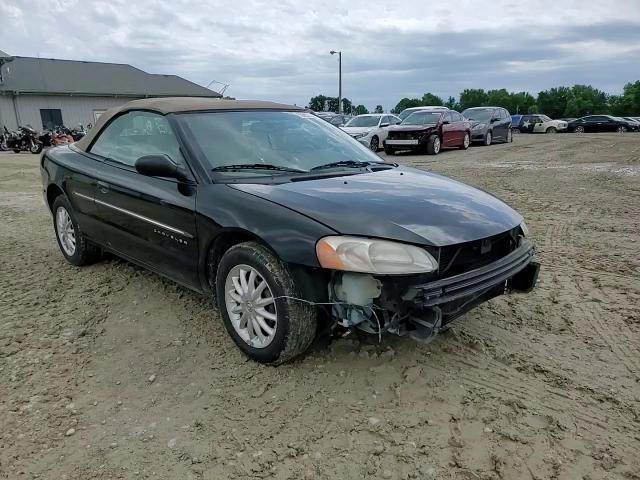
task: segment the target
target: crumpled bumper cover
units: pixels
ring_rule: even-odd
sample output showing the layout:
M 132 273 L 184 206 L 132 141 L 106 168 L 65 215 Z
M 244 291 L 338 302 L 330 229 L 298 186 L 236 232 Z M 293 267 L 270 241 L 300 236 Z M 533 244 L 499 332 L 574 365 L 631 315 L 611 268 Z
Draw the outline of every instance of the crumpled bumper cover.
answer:
M 403 295 L 403 300 L 411 302 L 418 307 L 430 307 L 449 303 L 464 298 L 479 296 L 484 292 L 502 286 L 505 292 L 509 290 L 528 292 L 532 290 L 537 281 L 540 265 L 532 244 L 527 239 L 522 239 L 519 247 L 508 255 L 488 265 L 458 275 L 421 284 L 410 286 Z

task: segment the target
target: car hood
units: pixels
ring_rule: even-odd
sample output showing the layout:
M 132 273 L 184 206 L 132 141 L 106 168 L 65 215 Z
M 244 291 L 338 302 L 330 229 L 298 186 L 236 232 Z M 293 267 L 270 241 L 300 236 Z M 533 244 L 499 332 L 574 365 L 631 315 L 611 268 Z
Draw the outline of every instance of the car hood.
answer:
M 346 127 L 340 127 L 342 130 L 351 135 L 353 135 L 363 133 L 368 133 L 376 127 L 348 127 L 344 126 Z
M 434 122 L 433 124 L 415 125 L 409 125 L 411 124 L 403 125 L 399 125 L 393 126 L 389 128 L 389 131 L 409 131 L 426 130 L 434 128 L 436 125 Z
M 522 223 L 522 217 L 499 199 L 485 192 L 448 178 L 411 168 L 400 167 L 393 169 L 363 174 L 296 181 L 280 184 L 230 184 L 231 187 L 287 207 L 321 223 L 342 234 L 384 238 L 424 245 L 445 246 L 484 238 L 504 232 Z

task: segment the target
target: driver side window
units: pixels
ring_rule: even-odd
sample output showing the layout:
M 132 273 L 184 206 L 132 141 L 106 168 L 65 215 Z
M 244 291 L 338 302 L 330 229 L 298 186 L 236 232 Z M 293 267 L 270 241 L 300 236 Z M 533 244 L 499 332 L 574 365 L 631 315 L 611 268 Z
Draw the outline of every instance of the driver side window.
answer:
M 166 117 L 158 114 L 144 111 L 131 111 L 116 118 L 103 130 L 91 148 L 90 152 L 105 158 L 133 167 L 137 159 L 145 155 L 162 154 L 168 155 L 175 163 L 183 163 L 178 142 Z

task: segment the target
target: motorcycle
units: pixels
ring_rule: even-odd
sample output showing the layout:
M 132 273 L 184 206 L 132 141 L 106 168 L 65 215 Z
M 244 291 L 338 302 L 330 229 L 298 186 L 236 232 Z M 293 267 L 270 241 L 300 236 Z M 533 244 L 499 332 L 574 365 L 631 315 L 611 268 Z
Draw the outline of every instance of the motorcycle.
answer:
M 60 126 L 53 131 L 52 142 L 53 146 L 66 145 L 70 144 L 75 141 L 73 136 L 72 136 L 70 131 L 66 127 Z
M 78 141 L 86 135 L 87 131 L 83 125 L 79 124 L 80 125 L 69 132 L 72 137 L 73 137 L 74 141 Z
M 20 126 L 17 132 L 11 133 L 7 139 L 6 143 L 9 150 L 13 150 L 14 153 L 19 153 L 23 151 L 28 151 L 34 154 L 38 154 L 42 152 L 43 148 L 43 144 L 39 141 L 37 132 L 31 127 L 27 125 L 28 126 Z M 5 126 L 5 135 L 7 132 Z
M 0 136 L 0 151 L 8 151 L 9 149 L 7 142 L 9 137 L 11 136 L 11 133 L 4 125 L 2 134 Z

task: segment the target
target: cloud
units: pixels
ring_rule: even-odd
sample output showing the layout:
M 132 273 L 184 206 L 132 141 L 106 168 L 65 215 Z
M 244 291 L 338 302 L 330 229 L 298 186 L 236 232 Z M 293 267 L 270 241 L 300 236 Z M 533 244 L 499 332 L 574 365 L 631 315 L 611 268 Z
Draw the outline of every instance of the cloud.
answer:
M 206 86 L 213 79 L 232 85 L 227 92 L 239 98 L 257 98 L 304 104 L 316 93 L 337 93 L 337 57 L 329 55 L 329 49 L 343 50 L 343 93 L 357 103 L 372 107 L 379 103 L 390 109 L 402 97 L 420 96 L 427 91 L 443 96 L 456 95 L 464 88 L 503 88 L 535 92 L 552 86 L 588 83 L 610 92 L 620 92 L 625 82 L 640 79 L 640 2 L 633 0 L 608 1 L 542 0 L 531 2 L 457 0 L 428 9 L 421 0 L 349 0 L 319 0 L 270 2 L 255 0 L 228 2 L 200 0 L 155 1 L 4 0 L 0 5 L 3 27 L 0 33 L 0 48 L 9 54 L 129 63 L 150 72 L 177 74 Z

